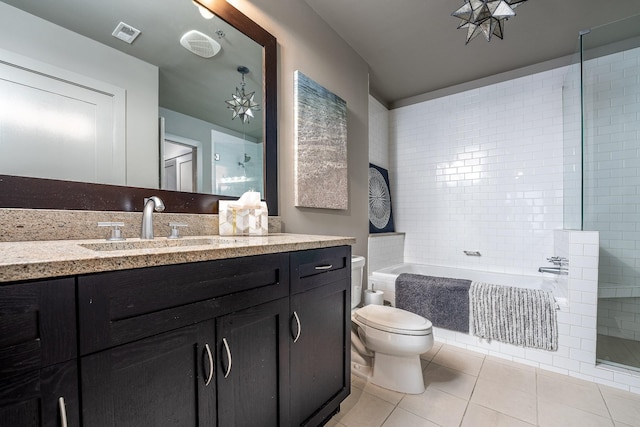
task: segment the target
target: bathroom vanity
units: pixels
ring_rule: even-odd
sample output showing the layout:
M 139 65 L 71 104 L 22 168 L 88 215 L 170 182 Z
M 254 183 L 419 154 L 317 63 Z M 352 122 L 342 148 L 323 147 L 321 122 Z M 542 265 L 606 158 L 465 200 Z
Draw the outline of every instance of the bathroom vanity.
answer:
M 340 402 L 349 394 L 350 302 L 351 238 L 288 235 L 284 234 L 258 238 L 235 238 L 225 243 L 146 248 L 131 243 L 112 251 L 104 241 L 74 241 L 0 243 L 0 250 L 9 255 L 0 266 L 0 425 L 24 426 L 134 426 L 270 426 L 319 425 L 339 409 Z M 30 252 L 28 260 L 20 254 Z

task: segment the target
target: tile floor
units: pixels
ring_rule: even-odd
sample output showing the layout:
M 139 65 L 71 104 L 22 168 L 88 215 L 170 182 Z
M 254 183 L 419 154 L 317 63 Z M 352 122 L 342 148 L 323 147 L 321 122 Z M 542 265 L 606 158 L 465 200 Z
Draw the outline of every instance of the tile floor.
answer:
M 480 354 L 449 345 L 436 343 L 431 351 L 423 356 L 423 362 L 426 391 L 420 395 L 407 395 L 380 388 L 352 375 L 352 394 L 341 404 L 341 411 L 327 425 L 333 427 L 433 427 L 437 426 L 488 427 L 517 427 L 538 426 L 568 427 L 613 426 L 617 427 L 640 426 L 640 395 L 631 393 L 493 357 Z
M 604 361 L 610 361 L 629 367 L 633 369 L 640 370 L 640 341 L 632 340 L 616 337 L 598 334 L 597 339 L 597 358 Z

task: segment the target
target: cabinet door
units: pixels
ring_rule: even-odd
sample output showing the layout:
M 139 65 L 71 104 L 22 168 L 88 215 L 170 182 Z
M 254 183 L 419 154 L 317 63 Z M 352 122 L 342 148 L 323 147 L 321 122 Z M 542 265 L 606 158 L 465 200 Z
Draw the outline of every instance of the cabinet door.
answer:
M 81 385 L 83 404 L 82 417 L 83 425 L 94 427 L 107 426 L 130 427 L 151 426 L 216 426 L 214 364 L 215 322 L 208 321 L 134 342 L 81 358 Z
M 297 294 L 291 297 L 292 322 L 291 331 L 291 400 L 292 426 L 306 425 L 315 426 L 321 424 L 337 410 L 341 402 L 348 396 L 350 389 L 350 286 L 346 280 L 340 280 L 309 291 Z
M 9 377 L 32 371 L 75 358 L 77 353 L 75 306 L 75 279 L 69 278 L 7 285 L 0 285 L 0 382 Z
M 67 426 L 72 427 L 79 426 L 79 407 L 76 360 L 75 360 L 32 371 L 0 381 L 0 426 L 41 427 L 57 427 L 63 425 L 63 419 L 67 421 Z
M 217 319 L 218 345 L 219 360 L 217 373 L 218 385 L 218 413 L 220 426 L 249 427 L 289 426 L 289 397 L 288 393 L 289 377 L 288 340 L 288 298 L 283 298 L 278 300 L 233 313 Z
M 0 285 L 0 426 L 59 426 L 65 411 L 69 427 L 79 425 L 76 356 L 75 280 L 70 278 L 4 285 Z M 60 397 L 64 403 L 59 405 Z

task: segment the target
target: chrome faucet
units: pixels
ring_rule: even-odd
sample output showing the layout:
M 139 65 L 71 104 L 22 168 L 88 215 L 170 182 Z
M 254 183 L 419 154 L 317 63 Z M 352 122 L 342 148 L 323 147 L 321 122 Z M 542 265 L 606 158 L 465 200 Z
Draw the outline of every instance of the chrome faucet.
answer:
M 539 267 L 538 272 L 543 273 L 549 273 L 559 275 L 568 275 L 568 269 L 564 267 Z
M 553 267 L 539 267 L 538 272 L 543 273 L 549 273 L 559 275 L 568 275 L 568 269 L 567 267 L 569 263 L 568 259 L 561 257 L 552 257 L 546 259 L 550 262 L 555 266 Z
M 154 210 L 160 212 L 162 212 L 165 208 L 164 204 L 161 199 L 156 196 L 151 196 L 153 197 L 145 198 L 145 202 L 142 219 L 141 239 L 154 239 L 153 224 L 153 217 L 152 215 Z

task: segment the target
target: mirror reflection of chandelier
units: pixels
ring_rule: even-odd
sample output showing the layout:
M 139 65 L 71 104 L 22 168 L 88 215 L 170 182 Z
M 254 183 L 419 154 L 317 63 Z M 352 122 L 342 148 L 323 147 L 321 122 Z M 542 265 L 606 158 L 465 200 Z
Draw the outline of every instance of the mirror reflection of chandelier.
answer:
M 513 9 L 528 0 L 465 0 L 464 5 L 451 14 L 453 16 L 459 18 L 462 22 L 457 29 L 466 28 L 467 30 L 466 44 L 480 34 L 484 35 L 487 41 L 490 41 L 493 34 L 502 40 L 504 36 L 504 22 L 516 14 Z
M 247 67 L 243 66 L 238 66 L 237 70 L 242 76 L 241 88 L 236 87 L 236 91 L 231 100 L 226 100 L 227 108 L 232 109 L 232 120 L 239 116 L 243 123 L 249 123 L 250 118 L 254 117 L 254 111 L 259 111 L 259 104 L 254 101 L 255 91 L 248 94 L 245 93 L 245 75 L 251 71 Z

